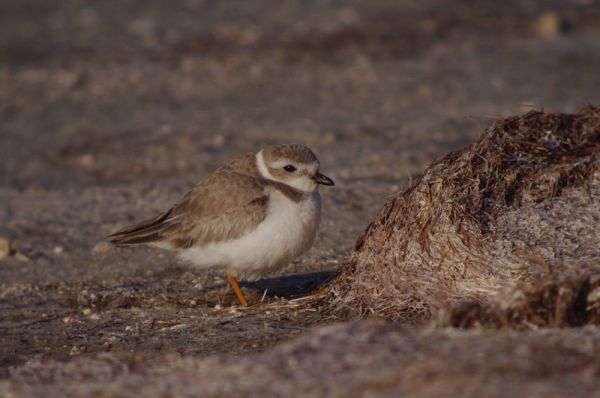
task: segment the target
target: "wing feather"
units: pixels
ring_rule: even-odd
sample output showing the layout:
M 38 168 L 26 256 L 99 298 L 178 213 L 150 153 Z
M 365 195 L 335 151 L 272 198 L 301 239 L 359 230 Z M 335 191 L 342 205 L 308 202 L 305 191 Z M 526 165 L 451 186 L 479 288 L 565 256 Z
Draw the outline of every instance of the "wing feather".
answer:
M 167 243 L 179 249 L 195 245 L 234 239 L 239 237 L 255 228 L 266 217 L 266 209 L 269 197 L 266 188 L 268 184 L 264 179 L 225 170 L 215 173 L 200 183 L 173 207 L 161 215 L 124 228 L 110 235 L 109 240 L 118 245 L 125 245 L 145 243 Z

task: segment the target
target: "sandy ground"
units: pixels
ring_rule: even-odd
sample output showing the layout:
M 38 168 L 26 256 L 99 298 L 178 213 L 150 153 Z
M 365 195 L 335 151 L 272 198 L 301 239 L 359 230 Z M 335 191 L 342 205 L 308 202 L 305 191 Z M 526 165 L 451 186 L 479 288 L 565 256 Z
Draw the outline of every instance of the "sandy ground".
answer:
M 483 2 L 428 0 L 418 2 L 288 1 L 283 2 L 141 1 L 4 1 L 0 5 L 0 233 L 21 255 L 0 259 L 0 376 L 8 377 L 11 369 L 32 360 L 71 360 L 104 351 L 153 355 L 172 353 L 203 357 L 216 353 L 255 353 L 315 325 L 337 321 L 318 311 L 292 311 L 287 300 L 304 294 L 342 266 L 355 241 L 388 196 L 402 188 L 436 158 L 475 139 L 497 118 L 540 108 L 568 112 L 600 99 L 600 8 L 597 2 L 581 0 Z M 235 302 L 219 273 L 196 270 L 178 262 L 171 254 L 148 248 L 114 250 L 102 242 L 107 232 L 165 209 L 197 181 L 232 156 L 257 150 L 264 144 L 300 141 L 312 147 L 320 158 L 323 171 L 337 182 L 335 189 L 323 191 L 325 213 L 314 249 L 269 280 L 246 285 L 254 300 L 264 302 L 247 311 L 230 307 Z
M 502 397 L 511 396 L 544 397 L 597 397 L 600 386 L 600 363 L 597 359 L 600 336 L 594 329 L 529 331 L 524 333 L 468 331 L 450 329 L 418 332 L 388 324 L 362 321 L 313 329 L 304 336 L 280 344 L 268 351 L 236 358 L 224 355 L 215 355 L 205 358 L 174 355 L 159 355 L 151 359 L 132 354 L 99 354 L 79 357 L 67 363 L 32 361 L 12 372 L 12 383 L 0 381 L 0 390 L 11 396 L 79 396 L 210 397 L 236 396 L 385 397 L 411 396 L 418 397 Z

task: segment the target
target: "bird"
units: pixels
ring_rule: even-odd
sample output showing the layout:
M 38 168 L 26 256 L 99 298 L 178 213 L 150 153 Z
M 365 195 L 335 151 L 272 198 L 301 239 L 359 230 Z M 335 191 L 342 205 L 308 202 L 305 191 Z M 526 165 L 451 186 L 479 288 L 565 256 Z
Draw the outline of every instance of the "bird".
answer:
M 334 181 L 320 172 L 320 162 L 312 150 L 303 144 L 280 144 L 267 146 L 256 152 L 235 157 L 201 181 L 169 209 L 157 216 L 123 228 L 109 235 L 109 240 L 118 247 L 144 244 L 175 251 L 182 260 L 202 269 L 217 267 L 224 269 L 228 280 L 241 306 L 248 307 L 248 301 L 239 287 L 238 278 L 250 279 L 266 275 L 282 267 L 308 250 L 314 242 L 321 215 L 321 199 L 318 186 L 335 186 Z

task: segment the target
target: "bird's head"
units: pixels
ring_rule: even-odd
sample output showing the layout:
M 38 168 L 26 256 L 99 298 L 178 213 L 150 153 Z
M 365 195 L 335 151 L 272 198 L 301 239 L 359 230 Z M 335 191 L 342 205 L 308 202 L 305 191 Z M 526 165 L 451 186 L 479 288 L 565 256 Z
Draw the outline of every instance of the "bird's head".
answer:
M 264 178 L 280 182 L 302 191 L 307 192 L 311 192 L 317 189 L 319 185 L 334 186 L 334 181 L 328 177 L 319 172 L 320 165 L 319 161 L 311 149 L 306 146 L 298 144 L 287 144 L 285 145 L 273 145 L 264 148 L 256 154 L 257 164 L 260 174 Z

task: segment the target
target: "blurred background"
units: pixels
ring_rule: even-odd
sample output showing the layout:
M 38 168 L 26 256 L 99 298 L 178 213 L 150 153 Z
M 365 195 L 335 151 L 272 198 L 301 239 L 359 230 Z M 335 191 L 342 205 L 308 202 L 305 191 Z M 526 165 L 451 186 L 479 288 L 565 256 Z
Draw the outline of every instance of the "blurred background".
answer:
M 70 358 L 85 352 L 114 350 L 202 354 L 256 351 L 303 330 L 310 321 L 290 319 L 259 310 L 236 319 L 240 313 L 220 311 L 233 303 L 220 275 L 197 271 L 177 262 L 171 254 L 149 248 L 114 250 L 103 237 L 118 228 L 166 209 L 200 179 L 235 155 L 256 151 L 265 144 L 293 142 L 308 144 L 320 157 L 323 172 L 337 181 L 334 189 L 324 189 L 323 221 L 313 250 L 283 270 L 282 274 L 339 269 L 358 237 L 389 196 L 404 188 L 435 159 L 476 139 L 495 119 L 538 109 L 572 112 L 588 104 L 600 104 L 600 0 L 530 0 L 474 1 L 470 0 L 366 1 L 67 0 L 0 0 L 0 244 L 0 377 L 6 367 L 34 358 Z
M 55 270 L 43 277 L 83 276 L 90 268 L 80 265 L 107 232 L 167 207 L 191 186 L 229 158 L 273 143 L 298 142 L 311 146 L 322 160 L 322 170 L 339 184 L 325 193 L 324 227 L 308 265 L 320 259 L 334 267 L 388 196 L 405 186 L 433 160 L 474 140 L 497 118 L 541 108 L 569 112 L 600 99 L 600 2 L 590 0 L 422 1 L 318 1 L 104 0 L 1 0 L 0 9 L 0 235 L 9 238 L 30 259 L 41 261 Z M 16 268 L 3 267 L 6 278 L 15 278 Z M 76 256 L 71 271 L 64 271 L 70 255 Z

